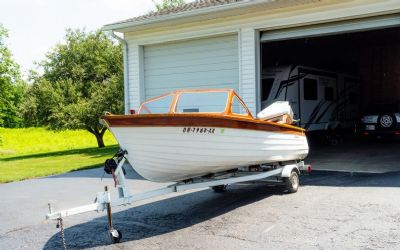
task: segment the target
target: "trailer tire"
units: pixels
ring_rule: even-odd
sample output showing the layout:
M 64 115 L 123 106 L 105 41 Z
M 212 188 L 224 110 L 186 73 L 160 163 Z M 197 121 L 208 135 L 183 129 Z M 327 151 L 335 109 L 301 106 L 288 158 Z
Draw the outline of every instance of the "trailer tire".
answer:
M 288 193 L 295 193 L 298 191 L 299 183 L 299 175 L 297 171 L 293 169 L 289 177 L 282 178 L 284 179 L 285 186 Z
M 225 192 L 227 188 L 227 185 L 220 185 L 211 187 L 212 188 L 214 192 L 219 193 Z

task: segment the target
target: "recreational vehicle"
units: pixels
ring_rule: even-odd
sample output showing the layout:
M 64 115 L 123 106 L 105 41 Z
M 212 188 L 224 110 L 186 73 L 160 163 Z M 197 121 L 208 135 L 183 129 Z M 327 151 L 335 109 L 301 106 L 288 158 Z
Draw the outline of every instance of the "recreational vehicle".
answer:
M 304 66 L 285 66 L 283 67 L 272 67 L 263 69 L 260 92 L 262 109 L 277 101 L 288 101 L 293 110 L 294 115 L 294 119 L 298 121 L 298 125 L 310 132 L 315 131 L 334 131 L 354 128 L 356 122 L 359 117 L 360 102 L 359 93 L 359 80 L 356 76 Z

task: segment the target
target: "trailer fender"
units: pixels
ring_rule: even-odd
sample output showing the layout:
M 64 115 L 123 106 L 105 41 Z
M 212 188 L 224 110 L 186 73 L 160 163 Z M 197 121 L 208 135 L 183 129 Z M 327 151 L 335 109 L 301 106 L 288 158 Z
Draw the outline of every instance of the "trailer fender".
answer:
M 299 174 L 300 174 L 300 170 L 298 169 L 297 165 L 293 164 L 292 165 L 288 165 L 284 166 L 281 174 L 281 177 L 290 177 L 290 175 L 293 170 L 297 172 Z

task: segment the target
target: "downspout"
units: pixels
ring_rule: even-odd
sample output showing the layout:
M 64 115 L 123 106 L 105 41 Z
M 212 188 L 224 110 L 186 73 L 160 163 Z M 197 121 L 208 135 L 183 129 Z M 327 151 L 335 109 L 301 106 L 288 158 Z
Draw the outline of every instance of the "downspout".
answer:
M 124 73 L 124 112 L 125 114 L 129 114 L 129 98 L 128 93 L 129 95 L 128 88 L 129 64 L 128 57 L 129 53 L 129 49 L 127 41 L 119 36 L 116 35 L 112 29 L 110 32 L 111 36 L 121 42 L 123 46 L 123 53 Z

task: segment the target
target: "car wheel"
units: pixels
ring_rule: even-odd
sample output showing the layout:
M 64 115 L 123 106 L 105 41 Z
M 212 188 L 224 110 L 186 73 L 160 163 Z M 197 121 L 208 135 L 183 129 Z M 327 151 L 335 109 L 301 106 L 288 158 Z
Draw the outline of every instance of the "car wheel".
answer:
M 385 114 L 383 115 L 381 115 L 378 119 L 379 126 L 384 129 L 389 129 L 393 128 L 396 124 L 396 119 L 393 115 Z

